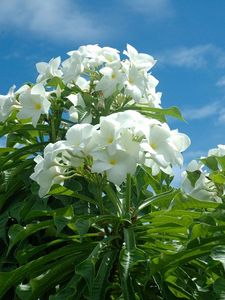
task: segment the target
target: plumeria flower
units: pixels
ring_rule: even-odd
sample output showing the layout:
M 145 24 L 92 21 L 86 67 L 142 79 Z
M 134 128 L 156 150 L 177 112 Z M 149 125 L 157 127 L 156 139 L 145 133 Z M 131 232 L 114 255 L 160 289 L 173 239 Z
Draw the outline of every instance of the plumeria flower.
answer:
M 225 156 L 225 145 L 219 144 L 217 148 L 210 149 L 208 152 L 208 156 L 215 156 L 220 157 Z
M 173 170 L 171 166 L 172 165 L 168 165 L 168 162 L 164 167 L 162 162 L 164 162 L 162 156 L 162 161 L 160 162 L 157 160 L 153 160 L 155 159 L 150 156 L 146 155 L 144 159 L 143 158 L 143 163 L 145 166 L 150 167 L 152 171 L 152 175 L 155 176 L 161 172 L 159 171 L 162 171 L 167 174 L 171 176 L 173 176 Z M 159 156 L 156 158 L 159 159 Z
M 66 154 L 67 147 L 66 142 L 59 141 L 54 144 L 48 144 L 44 150 L 44 155 L 43 157 L 39 155 L 35 157 L 34 161 L 37 163 L 34 169 L 34 173 L 29 177 L 38 183 L 40 187 L 39 192 L 39 197 L 44 197 L 48 193 L 50 189 L 53 184 L 58 184 L 63 185 L 65 179 L 66 171 L 68 167 L 68 160 L 66 159 L 67 153 Z
M 49 191 L 50 190 L 52 185 L 54 184 L 58 184 L 63 185 L 64 181 L 64 177 L 63 176 L 64 168 L 61 168 L 58 166 L 53 165 L 47 168 L 46 168 L 44 159 L 42 156 L 38 155 L 34 160 L 36 163 L 33 174 L 31 174 L 30 178 L 39 184 L 40 188 L 39 189 L 39 195 L 41 198 L 45 196 Z
M 100 72 L 103 76 L 97 84 L 96 87 L 96 91 L 102 91 L 104 98 L 106 98 L 112 95 L 115 91 L 119 91 L 122 89 L 124 81 L 125 81 L 125 75 L 121 70 L 121 69 L 120 65 L 116 64 L 109 67 L 105 67 L 100 70 Z
M 62 63 L 62 73 L 63 73 L 62 77 L 64 81 L 66 84 L 71 83 L 76 83 L 81 74 L 84 70 L 83 58 L 81 54 L 77 51 L 74 51 L 70 57 L 64 61 Z
M 129 57 L 130 61 L 136 68 L 140 69 L 144 69 L 147 71 L 151 68 L 153 67 L 156 62 L 153 57 L 147 54 L 143 53 L 138 53 L 138 51 L 132 46 L 128 44 L 127 45 L 127 50 L 124 50 L 124 54 Z
M 71 103 L 74 105 L 70 107 L 69 112 L 70 120 L 74 122 L 78 122 L 79 120 L 79 107 L 81 107 L 84 112 L 86 108 L 86 107 L 85 103 L 80 93 L 76 94 L 72 94 L 66 97 L 71 101 Z M 83 118 L 82 117 L 81 123 L 91 123 L 92 119 L 92 115 L 93 114 L 89 113 Z
M 16 99 L 16 95 L 14 91 L 15 91 L 16 86 L 15 85 L 11 87 L 8 92 L 7 95 L 0 95 L 0 122 L 4 122 L 9 116 L 13 109 L 17 108 L 19 103 L 18 102 Z
M 107 151 L 111 154 L 113 154 L 121 147 L 119 143 L 120 141 L 121 135 L 120 133 L 121 129 L 120 125 L 117 121 L 108 119 L 103 117 L 100 120 L 100 126 L 99 130 L 94 131 L 93 134 L 93 139 L 99 149 L 107 149 Z
M 203 164 L 198 162 L 194 160 L 192 160 L 187 167 L 186 171 L 183 172 L 182 175 L 181 189 L 187 194 L 196 199 L 207 201 L 209 201 L 222 202 L 221 198 L 217 196 L 217 190 L 215 185 L 209 178 L 209 174 L 202 169 L 203 165 Z M 189 173 L 195 173 L 196 179 L 197 180 L 193 183 L 189 178 Z
M 125 89 L 124 91 L 125 95 L 130 96 L 137 102 L 139 102 L 139 99 L 142 98 L 145 93 L 146 89 L 146 81 L 147 83 L 145 76 L 143 76 L 143 72 L 141 72 L 133 65 L 128 66 L 124 64 L 123 66 L 125 67 L 124 69 L 126 77 L 126 79 L 124 82 Z
M 45 90 L 43 85 L 40 83 L 41 84 L 36 84 L 36 85 L 20 94 L 19 99 L 19 100 L 21 107 L 20 111 L 16 114 L 19 119 L 27 119 L 31 118 L 33 126 L 36 127 L 41 114 L 48 114 L 49 109 L 51 104 L 47 98 L 47 94 Z
M 55 77 L 60 77 L 62 76 L 62 72 L 59 68 L 61 62 L 61 58 L 59 57 L 55 58 L 52 58 L 48 63 L 44 62 L 40 62 L 36 64 L 37 72 L 38 70 L 39 75 L 37 78 L 37 83 L 44 82 L 45 82 L 49 79 Z
M 87 91 L 85 92 L 89 91 L 90 87 L 90 81 L 89 81 L 86 79 L 80 76 L 79 76 L 76 81 L 76 85 L 83 91 Z
M 85 69 L 93 69 L 97 67 L 102 64 L 104 59 L 103 58 L 101 54 L 103 49 L 96 44 L 94 45 L 88 45 L 79 47 L 78 50 L 68 52 L 67 54 L 71 56 L 72 56 L 75 54 L 79 54 L 82 59 L 82 62 Z
M 119 51 L 116 49 L 109 47 L 103 47 L 101 53 L 101 54 L 104 59 L 103 59 L 105 62 L 107 67 L 107 65 L 111 66 L 109 65 L 120 62 L 120 60 Z
M 73 126 L 68 130 L 66 135 L 67 145 L 72 148 L 74 153 L 81 152 L 88 155 L 90 151 L 91 148 L 92 150 L 92 142 L 93 144 L 92 138 L 95 128 L 93 125 L 89 124 L 77 124 Z
M 190 144 L 190 139 L 185 135 L 176 131 L 171 131 L 166 123 L 160 124 L 156 124 L 156 120 L 155 122 L 149 129 L 149 133 L 146 137 L 146 140 L 143 140 L 141 144 L 142 149 L 147 153 L 147 160 L 151 159 L 161 167 L 165 169 L 171 164 L 177 164 L 181 166 L 183 162 L 183 158 L 181 152 L 185 150 Z M 149 165 L 149 162 L 146 163 Z M 156 171 L 156 166 L 155 169 Z
M 142 154 L 140 146 L 140 142 L 136 140 L 137 136 L 132 129 L 122 129 L 120 134 L 120 138 L 118 141 L 117 149 L 120 149 L 124 151 L 135 159 L 137 163 L 142 163 Z
M 138 103 L 143 104 L 145 104 L 149 106 L 149 107 L 156 108 L 161 108 L 161 99 L 162 93 L 158 92 L 156 94 L 155 90 L 148 90 L 146 95 L 140 99 L 139 99 Z
M 136 167 L 136 160 L 126 152 L 124 151 L 119 150 L 111 156 L 107 151 L 102 150 L 104 151 L 98 151 L 92 155 L 94 160 L 92 167 L 92 172 L 101 173 L 107 172 L 106 173 L 107 177 L 109 181 L 113 182 L 114 184 L 119 185 L 125 181 L 128 173 L 132 175 L 135 173 Z
M 153 76 L 149 74 L 148 73 L 146 77 L 146 81 L 147 87 L 146 85 L 146 90 L 142 98 L 140 98 L 138 102 L 140 103 L 149 105 L 150 107 L 159 108 L 161 107 L 161 99 L 162 93 L 158 92 L 156 92 L 156 87 L 158 84 L 158 80 Z

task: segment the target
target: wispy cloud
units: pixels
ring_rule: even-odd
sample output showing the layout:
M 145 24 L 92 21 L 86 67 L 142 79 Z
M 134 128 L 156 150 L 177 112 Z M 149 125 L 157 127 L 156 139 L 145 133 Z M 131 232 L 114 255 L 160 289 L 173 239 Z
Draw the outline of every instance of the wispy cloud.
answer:
M 184 118 L 187 120 L 197 120 L 206 118 L 210 117 L 219 113 L 220 109 L 221 106 L 220 106 L 219 102 L 214 102 L 198 108 L 194 108 L 184 109 L 183 112 Z
M 188 121 L 191 120 L 200 120 L 212 117 L 215 125 L 220 125 L 225 124 L 225 112 L 224 103 L 220 102 L 222 101 L 216 101 L 218 102 L 213 102 L 197 108 L 193 108 L 185 109 L 183 111 L 184 118 Z
M 155 21 L 156 20 L 160 20 L 173 16 L 175 13 L 174 9 L 172 5 L 171 0 L 123 0 L 123 4 L 124 3 L 133 11 L 140 14 L 148 16 L 148 19 L 151 20 Z
M 61 42 L 66 41 L 80 41 L 93 40 L 103 36 L 105 32 L 104 24 L 99 24 L 99 19 L 96 15 L 83 11 L 76 1 L 70 0 L 46 0 L 48 1 L 38 0 L 33 1 L 27 0 L 1 0 L 0 9 L 0 29 L 8 30 L 12 29 L 21 33 L 31 33 L 37 36 L 41 36 L 50 39 L 54 39 Z
M 216 86 L 221 87 L 225 87 L 225 76 L 223 76 L 217 81 Z
M 209 61 L 211 66 L 218 67 L 225 67 L 225 51 L 222 49 L 212 44 L 206 44 L 204 45 L 197 45 L 193 47 L 180 47 L 166 50 L 158 54 L 157 58 L 160 64 L 167 65 L 173 65 L 179 67 L 184 67 L 188 68 L 197 69 L 208 67 Z
M 191 151 L 187 150 L 187 151 L 183 153 L 186 163 L 188 163 L 192 160 L 194 159 L 197 160 L 201 157 L 203 157 L 207 155 L 207 151 L 209 150 L 193 150 Z

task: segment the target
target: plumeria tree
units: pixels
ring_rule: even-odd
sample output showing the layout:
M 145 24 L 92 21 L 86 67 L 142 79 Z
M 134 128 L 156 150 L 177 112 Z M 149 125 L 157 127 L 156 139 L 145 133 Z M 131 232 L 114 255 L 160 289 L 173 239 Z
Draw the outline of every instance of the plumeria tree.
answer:
M 121 300 L 144 299 L 223 299 L 225 294 L 224 264 L 225 252 L 224 186 L 225 182 L 225 145 L 209 151 L 209 155 L 197 161 L 192 161 L 182 175 L 182 184 L 180 188 L 173 188 L 173 166 L 183 166 L 183 153 L 190 145 L 190 138 L 176 129 L 171 129 L 167 123 L 167 116 L 183 119 L 177 107 L 161 108 L 161 93 L 156 91 L 158 81 L 150 72 L 156 62 L 152 56 L 139 52 L 129 44 L 121 55 L 117 49 L 88 44 L 68 53 L 68 58 L 62 62 L 60 57 L 36 64 L 38 74 L 36 83 L 27 83 L 18 89 L 14 85 L 6 95 L 0 95 L 0 134 L 5 145 L 0 149 L 0 205 L 1 209 L 0 228 L 1 255 L 0 296 L 5 299 L 86 299 L 93 300 L 102 299 Z

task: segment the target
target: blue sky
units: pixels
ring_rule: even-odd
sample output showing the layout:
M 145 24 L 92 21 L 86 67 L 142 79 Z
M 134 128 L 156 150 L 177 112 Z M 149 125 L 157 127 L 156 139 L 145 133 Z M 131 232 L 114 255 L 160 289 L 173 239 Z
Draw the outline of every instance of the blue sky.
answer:
M 109 46 L 124 50 L 128 42 L 141 52 L 145 52 L 154 56 L 159 61 L 151 72 L 160 81 L 157 89 L 163 93 L 162 106 L 167 107 L 174 105 L 179 107 L 186 119 L 186 123 L 171 121 L 170 125 L 188 134 L 192 141 L 192 145 L 186 152 L 185 157 L 186 161 L 206 155 L 209 148 L 215 147 L 220 143 L 225 144 L 225 5 L 225 1 L 195 0 L 122 0 L 103 1 L 71 0 L 1 0 L 0 9 L 0 94 L 5 94 L 14 83 L 18 87 L 27 81 L 35 81 L 36 73 L 35 64 L 40 61 L 48 61 L 53 57 L 61 56 L 64 60 L 67 51 L 76 49 L 81 45 L 97 43 L 101 46 Z

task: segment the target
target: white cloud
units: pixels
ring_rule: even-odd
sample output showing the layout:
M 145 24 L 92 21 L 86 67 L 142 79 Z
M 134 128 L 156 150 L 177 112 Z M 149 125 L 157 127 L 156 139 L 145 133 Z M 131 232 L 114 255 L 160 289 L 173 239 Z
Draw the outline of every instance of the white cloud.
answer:
M 219 103 L 220 102 L 214 102 L 198 108 L 192 108 L 184 110 L 183 111 L 184 118 L 187 120 L 194 120 L 203 119 L 215 115 L 219 114 L 221 106 Z
M 21 34 L 31 33 L 35 35 L 57 40 L 61 43 L 65 41 L 78 41 L 93 40 L 103 36 L 106 29 L 99 23 L 97 16 L 83 11 L 77 3 L 77 1 L 69 0 L 37 0 L 33 1 L 29 0 L 1 0 L 0 9 L 0 29 L 12 29 L 19 32 Z
M 216 86 L 221 87 L 225 87 L 225 76 L 223 76 L 217 81 Z
M 199 45 L 192 47 L 180 47 L 163 51 L 163 52 L 158 54 L 157 58 L 160 64 L 167 65 L 174 65 L 174 66 L 198 69 L 207 67 L 209 62 L 210 62 L 211 67 L 225 67 L 225 51 L 222 49 L 211 44 L 206 44 L 204 45 Z
M 219 112 L 218 119 L 217 118 L 217 122 L 220 126 L 220 124 L 225 124 L 225 109 L 223 108 L 221 108 Z
M 199 120 L 208 118 L 213 117 L 214 124 L 219 126 L 225 124 L 225 112 L 224 103 L 217 101 L 218 102 L 213 102 L 205 105 L 201 107 L 197 108 L 184 109 L 183 111 L 183 115 L 184 117 L 187 121 L 192 120 Z
M 187 152 L 183 153 L 183 155 L 187 163 L 188 163 L 192 160 L 194 159 L 197 160 L 202 157 L 203 157 L 207 155 L 207 151 L 209 150 L 194 150 L 190 151 L 188 150 Z
M 123 0 L 123 1 L 132 11 L 148 16 L 149 21 L 150 20 L 163 19 L 170 17 L 174 15 L 174 10 L 172 6 L 171 0 Z

